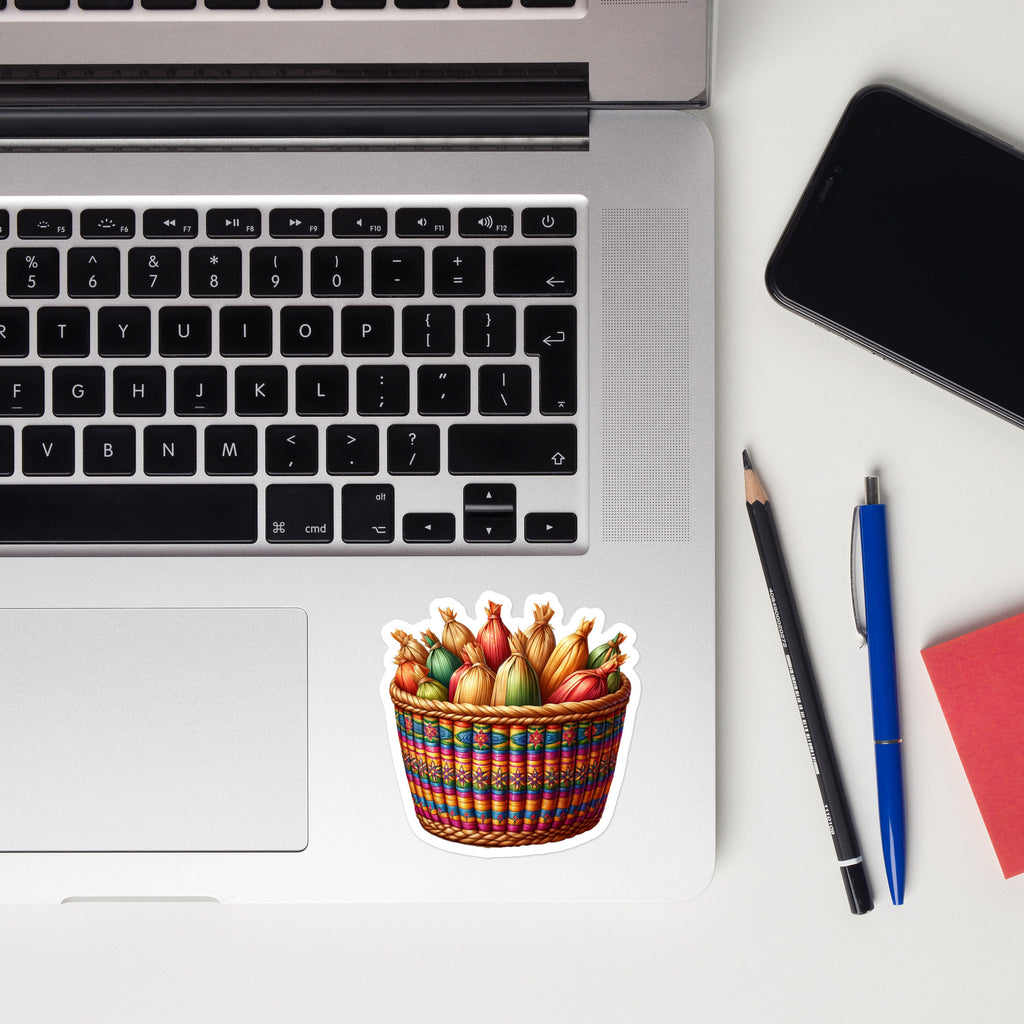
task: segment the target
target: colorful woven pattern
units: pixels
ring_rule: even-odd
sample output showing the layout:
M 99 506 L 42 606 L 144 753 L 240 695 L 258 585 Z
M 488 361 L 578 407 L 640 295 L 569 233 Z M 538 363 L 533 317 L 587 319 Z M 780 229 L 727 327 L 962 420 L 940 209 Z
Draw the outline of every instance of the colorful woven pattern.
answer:
M 615 768 L 630 687 L 627 680 L 617 692 L 594 700 L 529 707 L 483 706 L 420 699 L 394 685 L 390 687 L 401 751 L 417 818 L 426 830 L 444 839 L 473 845 L 501 847 L 555 842 L 590 830 L 601 820 Z

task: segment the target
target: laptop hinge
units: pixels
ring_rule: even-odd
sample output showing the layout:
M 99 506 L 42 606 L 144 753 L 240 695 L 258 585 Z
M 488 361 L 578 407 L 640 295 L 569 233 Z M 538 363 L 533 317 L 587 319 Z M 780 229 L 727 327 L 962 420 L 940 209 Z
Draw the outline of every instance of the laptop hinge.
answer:
M 586 64 L 494 65 L 244 65 L 12 66 L 0 67 L 0 146 L 55 148 L 101 145 L 285 146 L 410 145 L 425 146 L 480 143 L 540 145 L 581 143 L 588 133 Z

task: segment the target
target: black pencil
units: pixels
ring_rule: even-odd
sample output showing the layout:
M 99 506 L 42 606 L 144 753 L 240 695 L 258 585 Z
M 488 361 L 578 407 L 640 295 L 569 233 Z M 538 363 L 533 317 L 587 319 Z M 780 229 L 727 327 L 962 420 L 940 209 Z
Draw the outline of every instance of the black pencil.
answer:
M 743 451 L 746 504 L 806 738 L 851 910 L 855 914 L 863 914 L 874 908 L 855 831 L 833 746 L 798 615 L 769 499 L 751 464 L 748 453 Z

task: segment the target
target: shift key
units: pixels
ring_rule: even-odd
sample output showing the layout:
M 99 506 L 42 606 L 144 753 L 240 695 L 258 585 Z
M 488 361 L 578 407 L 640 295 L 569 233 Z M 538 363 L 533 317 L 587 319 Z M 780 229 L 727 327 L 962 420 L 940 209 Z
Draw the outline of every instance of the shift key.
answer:
M 449 472 L 455 475 L 571 475 L 577 472 L 577 430 L 574 424 L 459 424 L 448 427 Z

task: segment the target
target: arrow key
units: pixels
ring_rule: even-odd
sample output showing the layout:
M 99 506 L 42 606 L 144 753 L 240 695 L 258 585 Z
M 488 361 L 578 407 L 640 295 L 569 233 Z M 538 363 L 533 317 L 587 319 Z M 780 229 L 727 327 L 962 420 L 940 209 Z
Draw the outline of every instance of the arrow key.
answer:
M 530 543 L 574 543 L 578 537 L 577 517 L 575 513 L 530 513 L 525 516 L 524 527 L 524 539 Z
M 402 530 L 403 540 L 407 543 L 419 544 L 428 543 L 446 544 L 453 543 L 455 539 L 455 516 L 450 513 L 406 513 L 402 519 Z

